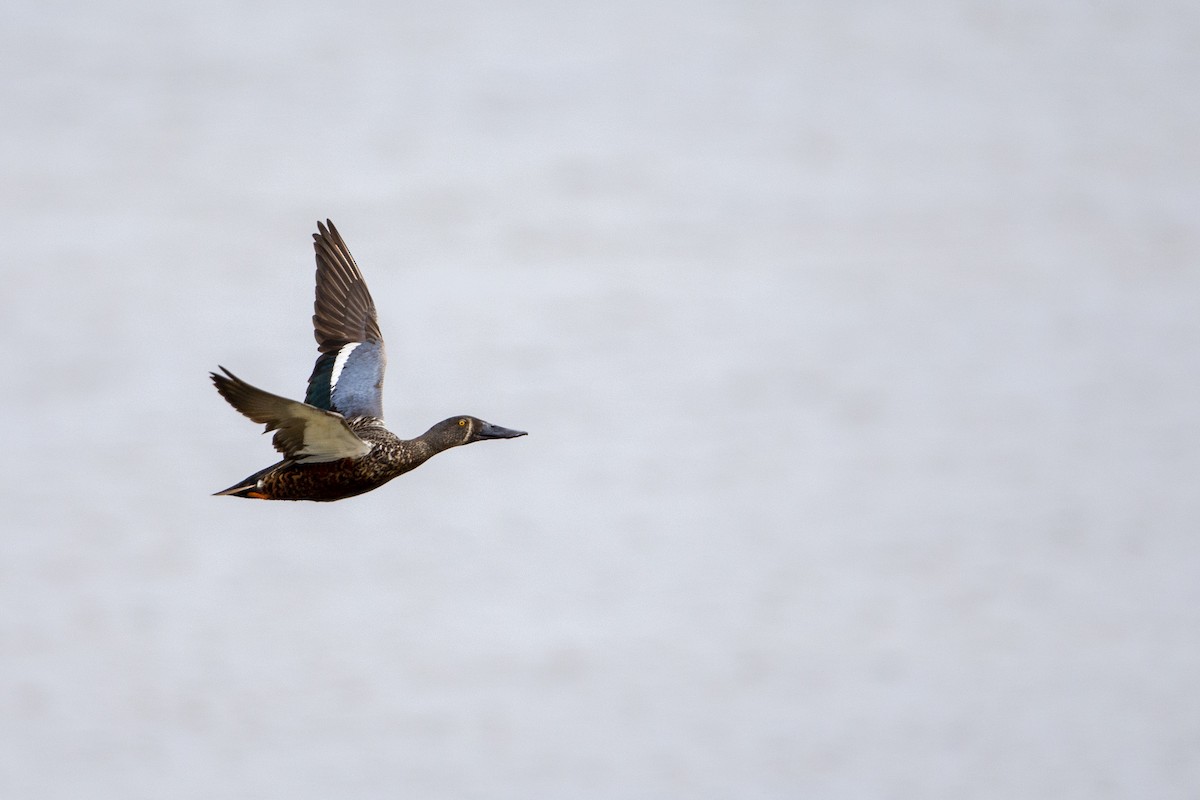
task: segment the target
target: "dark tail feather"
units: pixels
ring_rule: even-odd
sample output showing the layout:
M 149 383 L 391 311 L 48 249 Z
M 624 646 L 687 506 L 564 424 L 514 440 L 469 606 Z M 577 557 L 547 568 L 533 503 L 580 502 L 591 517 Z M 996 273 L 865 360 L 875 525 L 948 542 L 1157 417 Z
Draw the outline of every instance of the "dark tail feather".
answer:
M 230 487 L 213 494 L 213 496 L 232 496 L 256 499 L 272 499 L 259 488 L 259 479 L 275 467 L 269 467 L 242 480 Z
M 263 499 L 269 499 L 258 488 L 256 482 L 247 484 L 241 483 L 213 494 L 213 496 L 233 496 L 246 498 Z

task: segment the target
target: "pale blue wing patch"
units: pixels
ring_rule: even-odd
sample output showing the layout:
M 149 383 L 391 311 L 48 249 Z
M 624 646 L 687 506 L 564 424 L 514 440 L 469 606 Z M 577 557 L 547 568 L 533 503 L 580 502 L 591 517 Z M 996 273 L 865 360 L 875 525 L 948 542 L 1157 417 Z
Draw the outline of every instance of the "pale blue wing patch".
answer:
M 330 407 L 349 419 L 364 417 L 383 418 L 381 393 L 386 359 L 381 342 L 368 341 L 348 343 L 338 350 L 331 366 L 329 384 Z

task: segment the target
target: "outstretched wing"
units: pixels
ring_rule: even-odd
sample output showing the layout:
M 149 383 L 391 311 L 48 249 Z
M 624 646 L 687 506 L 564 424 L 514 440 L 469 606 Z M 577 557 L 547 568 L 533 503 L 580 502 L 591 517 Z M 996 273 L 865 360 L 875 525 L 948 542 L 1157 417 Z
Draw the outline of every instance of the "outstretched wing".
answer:
M 321 462 L 360 457 L 370 450 L 371 445 L 361 439 L 351 431 L 344 417 L 336 413 L 275 395 L 251 386 L 221 367 L 225 375 L 210 373 L 217 390 L 233 407 L 253 421 L 265 424 L 265 431 L 277 430 L 273 442 L 275 448 L 288 459 L 300 462 Z
M 347 419 L 364 416 L 383 419 L 381 395 L 386 361 L 384 344 L 377 320 L 375 307 L 362 275 L 332 221 L 317 222 L 318 232 L 313 235 L 317 266 L 314 332 L 320 353 L 309 381 L 305 401 L 311 406 L 340 413 Z

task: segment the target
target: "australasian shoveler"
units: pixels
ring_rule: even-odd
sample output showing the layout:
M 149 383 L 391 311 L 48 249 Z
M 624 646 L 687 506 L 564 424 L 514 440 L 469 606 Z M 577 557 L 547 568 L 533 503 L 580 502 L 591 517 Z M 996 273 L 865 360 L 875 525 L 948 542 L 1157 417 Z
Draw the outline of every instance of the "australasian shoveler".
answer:
M 272 442 L 284 459 L 215 494 L 261 499 L 333 501 L 367 492 L 418 466 L 443 450 L 477 441 L 521 437 L 526 432 L 503 428 L 468 415 L 449 417 L 414 439 L 402 440 L 384 427 L 381 398 L 386 358 L 384 344 L 371 297 L 361 273 L 332 221 L 327 220 L 313 236 L 317 262 L 314 326 L 319 353 L 303 403 L 265 392 L 244 382 L 221 366 L 223 374 L 210 373 L 218 392 L 242 414 L 276 432 Z

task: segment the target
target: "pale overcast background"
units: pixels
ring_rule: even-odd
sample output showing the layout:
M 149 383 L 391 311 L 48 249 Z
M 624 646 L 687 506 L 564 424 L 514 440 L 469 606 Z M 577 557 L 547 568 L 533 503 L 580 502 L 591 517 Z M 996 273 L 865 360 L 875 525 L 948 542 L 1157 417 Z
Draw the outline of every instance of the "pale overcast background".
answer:
M 1196 798 L 1200 789 L 1200 7 L 1194 2 L 606 3 L 14 2 L 0 24 L 0 228 L 3 232 L 4 456 L 0 468 L 0 797 L 45 799 L 623 798 Z M 337 222 L 372 287 L 391 356 L 384 402 L 392 428 L 407 436 L 464 411 L 531 435 L 452 451 L 370 495 L 335 504 L 272 504 L 208 496 L 275 460 L 268 438 L 216 396 L 205 373 L 221 363 L 264 389 L 300 397 L 316 351 L 310 328 L 315 220 Z

